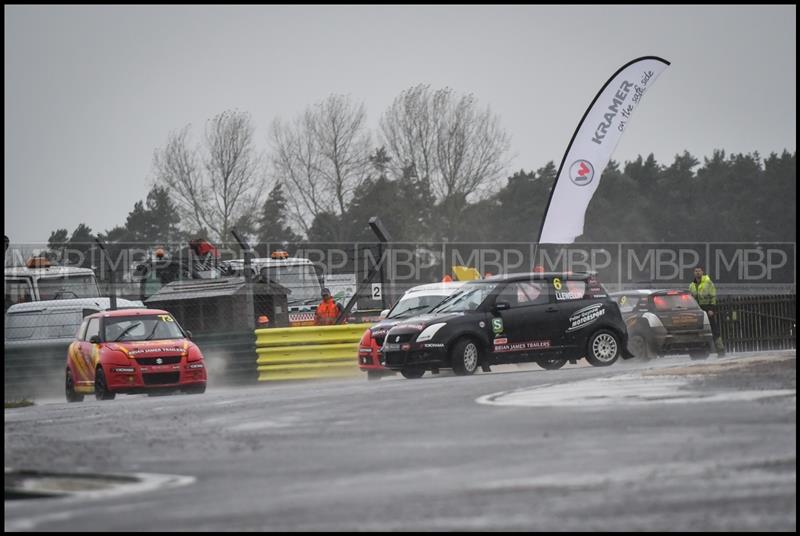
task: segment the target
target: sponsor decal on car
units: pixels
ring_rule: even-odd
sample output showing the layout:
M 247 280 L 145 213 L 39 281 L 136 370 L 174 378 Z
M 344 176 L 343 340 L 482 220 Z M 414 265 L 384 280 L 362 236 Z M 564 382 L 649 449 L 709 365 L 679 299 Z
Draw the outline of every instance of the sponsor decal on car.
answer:
M 179 353 L 184 351 L 184 348 L 180 347 L 159 347 L 155 348 L 143 348 L 129 349 L 128 352 L 129 355 L 134 356 L 141 353 L 153 353 L 170 352 L 174 352 Z
M 502 333 L 503 331 L 503 322 L 502 318 L 493 318 L 492 321 L 492 327 L 493 331 L 495 334 Z
M 556 291 L 555 294 L 557 300 L 578 300 L 582 298 L 584 294 L 582 290 L 574 290 L 570 291 Z
M 508 340 L 506 337 L 497 337 L 499 338 L 495 338 L 493 342 L 494 342 L 495 345 L 500 345 L 507 344 Z
M 551 344 L 551 340 L 536 340 L 534 341 L 527 341 L 518 343 L 506 344 L 497 344 L 495 340 L 493 352 L 498 353 L 529 350 L 541 350 L 550 348 Z
M 444 343 L 427 343 L 422 345 L 425 348 L 443 348 L 445 347 Z
M 673 325 L 691 325 L 698 321 L 698 317 L 693 314 L 682 314 L 678 315 L 674 315 L 672 318 Z
M 569 318 L 569 327 L 566 332 L 569 332 L 581 329 L 591 324 L 604 315 L 606 311 L 603 303 L 597 303 L 575 311 Z

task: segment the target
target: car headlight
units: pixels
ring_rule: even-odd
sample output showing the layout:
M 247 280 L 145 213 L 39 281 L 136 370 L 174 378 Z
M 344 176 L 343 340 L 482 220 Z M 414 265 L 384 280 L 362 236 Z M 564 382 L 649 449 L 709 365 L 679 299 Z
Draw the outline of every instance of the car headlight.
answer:
M 427 341 L 432 339 L 435 335 L 446 323 L 437 323 L 429 326 L 422 331 L 419 335 L 416 340 L 418 342 L 422 342 Z

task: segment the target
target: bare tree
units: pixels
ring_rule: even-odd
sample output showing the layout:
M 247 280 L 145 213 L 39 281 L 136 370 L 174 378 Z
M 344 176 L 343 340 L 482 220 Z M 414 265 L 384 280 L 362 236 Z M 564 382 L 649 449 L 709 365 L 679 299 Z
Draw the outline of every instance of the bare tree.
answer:
M 429 86 L 420 84 L 402 92 L 380 119 L 380 130 L 383 144 L 387 147 L 393 165 L 392 170 L 396 176 L 402 176 L 403 172 L 413 171 L 418 177 L 430 180 L 437 172 L 436 150 L 437 134 L 436 110 Z
M 398 177 L 413 171 L 421 179 L 428 181 L 439 202 L 440 214 L 451 238 L 455 239 L 462 228 L 461 216 L 469 198 L 479 198 L 493 187 L 508 163 L 509 137 L 489 108 L 479 109 L 475 97 L 470 94 L 458 96 L 449 88 L 432 91 L 429 85 L 421 84 L 402 91 L 380 119 L 380 141 L 387 147 L 394 166 L 393 172 Z
M 170 134 L 165 148 L 155 150 L 154 165 L 156 173 L 156 183 L 164 186 L 185 215 L 189 216 L 195 231 L 206 229 L 215 234 L 217 239 L 222 242 L 230 241 L 229 232 L 237 222 L 248 221 L 257 209 L 264 192 L 264 179 L 261 173 L 262 163 L 253 144 L 254 131 L 249 114 L 233 111 L 226 111 L 207 121 L 205 132 L 205 143 L 202 169 L 198 162 L 200 148 L 190 148 L 188 140 L 189 126 L 176 133 Z
M 493 181 L 498 178 L 507 164 L 506 154 L 510 146 L 509 136 L 500 126 L 497 118 L 489 108 L 479 109 L 475 97 L 471 94 L 456 96 L 451 88 L 432 91 L 429 85 L 420 84 L 404 91 L 396 98 L 380 120 L 381 138 L 397 167 L 396 174 L 412 164 L 419 177 L 430 180 L 434 192 L 440 200 L 457 195 L 479 194 Z
M 331 95 L 324 100 L 310 107 L 289 125 L 277 119 L 272 124 L 271 142 L 273 146 L 272 165 L 277 180 L 287 185 L 294 218 L 307 233 L 315 217 L 322 213 L 343 214 L 354 193 L 367 177 L 369 172 L 370 136 L 366 128 L 366 112 L 363 104 L 355 104 L 345 95 Z

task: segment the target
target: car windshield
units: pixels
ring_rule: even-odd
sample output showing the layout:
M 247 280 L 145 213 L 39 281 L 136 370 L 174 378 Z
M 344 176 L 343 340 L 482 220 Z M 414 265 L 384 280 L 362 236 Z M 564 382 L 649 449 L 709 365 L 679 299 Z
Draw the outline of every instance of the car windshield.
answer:
M 401 299 L 388 314 L 387 318 L 402 318 L 424 313 L 428 311 L 443 300 L 447 296 L 439 294 L 440 295 L 420 295 L 401 298 Z
M 477 283 L 467 284 L 458 292 L 445 299 L 442 303 L 435 307 L 431 312 L 436 313 L 444 313 L 474 311 L 479 307 L 496 287 L 498 283 L 476 282 Z
M 283 266 L 269 266 L 261 268 L 260 273 L 263 280 L 266 281 L 270 280 L 283 286 L 290 290 L 288 297 L 288 303 L 293 305 L 311 303 L 318 303 L 321 299 L 321 289 L 319 280 L 312 266 L 304 264 L 305 265 Z
M 105 335 L 104 340 L 108 342 L 119 341 L 134 341 L 176 339 L 185 338 L 184 334 L 179 326 L 172 316 L 167 314 L 158 315 L 109 317 L 105 319 Z
M 37 280 L 40 300 L 70 299 L 79 298 L 93 298 L 99 296 L 98 288 L 93 274 L 85 274 L 83 275 L 66 275 L 62 277 L 41 277 Z

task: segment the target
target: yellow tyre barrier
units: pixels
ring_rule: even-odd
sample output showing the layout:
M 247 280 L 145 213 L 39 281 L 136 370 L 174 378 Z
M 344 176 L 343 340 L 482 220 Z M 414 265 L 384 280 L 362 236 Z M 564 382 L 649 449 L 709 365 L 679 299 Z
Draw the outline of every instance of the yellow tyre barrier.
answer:
M 255 330 L 258 377 L 258 381 L 274 381 L 356 376 L 360 374 L 357 364 L 358 342 L 370 323 L 325 326 L 261 329 Z

